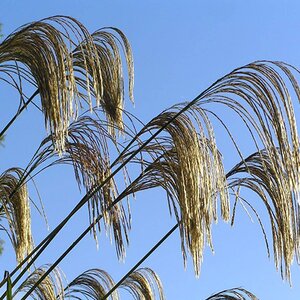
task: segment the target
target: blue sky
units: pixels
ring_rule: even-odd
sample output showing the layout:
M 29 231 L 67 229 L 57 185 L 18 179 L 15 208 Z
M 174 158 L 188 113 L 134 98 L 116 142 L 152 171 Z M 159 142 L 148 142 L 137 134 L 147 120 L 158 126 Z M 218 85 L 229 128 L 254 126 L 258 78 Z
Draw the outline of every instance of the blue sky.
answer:
M 24 1 L 2 0 L 1 4 L 0 21 L 3 25 L 3 34 L 7 35 L 22 24 L 53 15 L 67 15 L 77 18 L 91 31 L 107 26 L 118 27 L 126 34 L 132 45 L 135 65 L 135 109 L 126 98 L 126 107 L 145 122 L 173 104 L 192 99 L 217 79 L 235 68 L 256 60 L 264 59 L 285 61 L 299 67 L 300 63 L 299 49 L 300 35 L 299 1 L 173 1 L 68 1 L 42 1 L 30 0 Z M 192 264 L 184 271 L 180 249 L 179 233 L 175 232 L 144 265 L 153 268 L 160 276 L 164 285 L 167 299 L 202 299 L 216 291 L 237 286 L 242 286 L 254 292 L 261 299 L 300 299 L 300 276 L 299 267 L 295 265 L 292 270 L 293 288 L 281 280 L 280 273 L 276 271 L 272 258 L 267 258 L 263 240 L 257 221 L 251 222 L 244 211 L 240 208 L 236 223 L 233 228 L 221 221 L 213 227 L 214 255 L 207 248 L 199 280 L 194 277 Z M 156 190 L 137 195 L 137 199 L 132 201 L 132 230 L 125 263 L 117 263 L 114 249 L 103 232 L 98 252 L 91 237 L 87 237 L 60 265 L 69 280 L 88 268 L 95 267 L 105 269 L 117 280 L 176 222 L 169 217 L 165 193 Z M 41 175 L 36 180 L 48 214 L 50 225 L 52 229 L 76 203 L 80 198 L 71 170 L 58 167 Z M 45 136 L 42 119 L 33 109 L 29 109 L 7 134 L 5 148 L 1 149 L 1 159 L 0 172 L 13 165 L 25 166 L 41 137 Z M 50 263 L 83 229 L 87 221 L 87 210 L 83 209 L 40 260 L 40 263 Z M 1 82 L 0 93 L 2 108 L 0 113 L 1 127 L 12 114 L 18 101 L 10 89 Z M 48 232 L 40 219 L 33 211 L 33 223 L 36 243 Z M 10 247 L 8 241 L 1 259 L 0 272 L 11 267 L 14 262 L 9 252 Z M 225 165 L 228 169 L 236 162 L 229 151 L 224 152 Z M 295 112 L 299 117 L 299 107 Z M 247 144 L 244 140 L 244 146 L 247 151 Z

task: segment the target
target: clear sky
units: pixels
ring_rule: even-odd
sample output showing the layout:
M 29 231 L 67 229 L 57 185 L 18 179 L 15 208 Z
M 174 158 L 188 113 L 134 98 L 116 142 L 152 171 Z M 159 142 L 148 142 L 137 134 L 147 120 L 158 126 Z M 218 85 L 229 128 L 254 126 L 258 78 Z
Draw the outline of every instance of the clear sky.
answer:
M 260 59 L 285 61 L 300 68 L 300 57 L 299 53 L 300 35 L 299 1 L 235 1 L 231 0 L 215 1 L 131 1 L 100 1 L 56 0 L 48 1 L 26 0 L 1 0 L 0 21 L 3 25 L 4 36 L 23 24 L 53 15 L 67 15 L 77 18 L 91 31 L 107 26 L 118 27 L 126 34 L 132 45 L 135 65 L 135 109 L 126 99 L 126 107 L 145 122 L 173 104 L 192 99 L 217 79 L 235 68 Z M 162 279 L 167 299 L 203 299 L 212 293 L 223 289 L 242 286 L 253 292 L 261 299 L 300 299 L 300 271 L 296 263 L 292 270 L 293 288 L 281 280 L 280 273 L 276 271 L 272 258 L 268 259 L 257 221 L 251 222 L 244 211 L 239 209 L 236 224 L 233 228 L 221 221 L 213 227 L 215 255 L 206 249 L 200 279 L 195 278 L 190 260 L 185 272 L 181 256 L 179 235 L 177 231 L 143 264 L 154 269 Z M 98 252 L 92 237 L 87 237 L 60 265 L 69 281 L 81 272 L 93 267 L 104 269 L 117 280 L 162 237 L 175 221 L 169 217 L 165 194 L 160 190 L 137 194 L 136 200 L 132 200 L 132 229 L 125 263 L 118 263 L 114 249 L 103 232 Z M 43 199 L 51 228 L 59 222 L 81 197 L 75 184 L 70 168 L 57 167 L 39 176 L 36 181 Z M 5 148 L 1 148 L 0 172 L 14 164 L 24 167 L 38 144 L 39 138 L 44 137 L 43 120 L 33 109 L 29 109 L 6 135 Z M 50 264 L 83 229 L 87 223 L 87 210 L 83 209 L 38 262 Z M 0 121 L 2 127 L 12 114 L 18 102 L 11 91 L 1 82 L 0 91 L 1 102 Z M 14 262 L 8 241 L 0 261 L 0 275 L 5 269 L 10 270 Z M 33 211 L 33 223 L 36 244 L 48 232 L 37 214 Z M 225 151 L 224 159 L 227 170 L 236 162 L 229 151 Z M 260 202 L 251 195 L 253 202 Z M 299 117 L 299 105 L 295 111 Z M 124 294 L 124 299 L 131 299 Z

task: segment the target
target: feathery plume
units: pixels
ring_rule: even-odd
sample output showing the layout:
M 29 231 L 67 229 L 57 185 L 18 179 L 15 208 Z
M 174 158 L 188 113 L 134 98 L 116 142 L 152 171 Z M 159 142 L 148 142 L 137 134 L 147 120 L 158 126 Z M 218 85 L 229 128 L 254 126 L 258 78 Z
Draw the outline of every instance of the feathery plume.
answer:
M 19 168 L 10 168 L 0 175 L 0 200 L 5 213 L 5 217 L 7 220 L 10 230 L 9 236 L 15 251 L 17 262 L 21 262 L 31 251 L 33 247 L 33 242 L 31 232 L 31 221 L 29 201 L 28 193 L 26 185 L 20 183 L 24 171 Z
M 63 276 L 57 267 L 33 290 L 33 291 L 30 295 L 31 298 L 35 300 L 61 300 L 65 299 L 64 295 L 63 280 Z M 46 265 L 41 267 L 34 270 L 25 280 L 15 292 L 14 296 L 19 293 L 26 292 L 31 289 L 30 288 L 34 286 L 37 281 L 44 275 L 49 266 L 50 265 Z
M 155 158 L 151 163 L 143 159 L 141 163 L 147 166 L 138 180 L 132 183 L 127 192 L 132 193 L 142 190 L 159 186 L 166 190 L 170 207 L 174 212 L 180 227 L 181 240 L 184 262 L 186 262 L 186 248 L 192 256 L 196 275 L 200 275 L 200 270 L 205 242 L 212 248 L 211 231 L 211 225 L 213 221 L 217 221 L 217 199 L 220 198 L 221 206 L 221 213 L 224 220 L 229 220 L 229 202 L 225 175 L 220 154 L 216 146 L 212 127 L 204 111 L 198 108 L 192 108 L 187 112 L 175 117 L 180 107 L 178 106 L 169 111 L 164 112 L 155 118 L 144 128 L 143 133 L 163 128 L 165 124 L 171 122 L 163 131 L 168 135 L 161 135 L 142 150 Z
M 148 268 L 142 268 L 135 271 L 125 279 L 121 286 L 130 292 L 134 299 L 139 300 L 155 300 L 157 295 L 159 300 L 164 300 L 165 298 L 163 291 L 162 284 L 158 276 L 152 269 Z M 157 289 L 157 294 L 156 292 Z
M 243 186 L 255 191 L 263 201 L 267 209 L 271 222 L 274 250 L 274 258 L 276 267 L 280 266 L 283 277 L 290 279 L 290 267 L 294 256 L 299 259 L 299 218 L 298 214 L 300 181 L 299 138 L 297 130 L 296 118 L 292 102 L 292 95 L 300 100 L 300 90 L 295 77 L 299 72 L 287 64 L 279 62 L 258 61 L 237 69 L 222 78 L 205 92 L 197 102 L 197 106 L 204 108 L 211 104 L 225 106 L 234 112 L 241 119 L 249 133 L 248 145 L 252 142 L 257 152 L 248 158 L 246 163 L 245 158 L 228 174 L 242 176 L 230 183 L 231 188 Z M 211 113 L 215 116 L 214 109 L 209 107 Z M 233 142 L 238 146 L 238 138 Z M 230 131 L 229 125 L 226 130 Z
M 110 124 L 109 128 L 113 133 L 116 125 L 121 131 L 123 127 L 122 114 L 124 95 L 123 86 L 122 61 L 119 46 L 124 48 L 124 52 L 128 66 L 129 78 L 129 92 L 132 99 L 133 79 L 133 63 L 131 51 L 129 44 L 122 32 L 116 29 L 111 29 L 110 32 L 98 31 L 92 36 L 80 22 L 70 17 L 56 16 L 28 24 L 20 28 L 6 38 L 0 45 L 0 69 L 11 77 L 15 74 L 36 86 L 41 98 L 42 109 L 45 116 L 45 125 L 51 132 L 56 151 L 61 154 L 65 151 L 65 141 L 68 134 L 68 127 L 71 121 L 77 118 L 79 109 L 82 105 L 80 98 L 86 100 L 90 108 L 92 108 L 92 96 L 96 97 L 96 105 L 101 105 Z M 24 65 L 19 67 L 18 63 Z
M 207 300 L 258 300 L 258 298 L 253 294 L 245 289 L 241 288 L 234 288 L 230 289 L 224 290 L 215 294 L 214 294 L 206 299 Z
M 113 280 L 110 275 L 106 272 L 102 270 L 98 269 L 92 269 L 83 273 L 74 279 L 68 286 L 65 296 L 69 299 L 82 299 L 82 295 L 87 299 L 96 300 L 102 299 L 113 287 L 115 284 Z M 109 299 L 114 300 L 118 300 L 119 296 L 117 291 L 115 291 L 110 295 Z

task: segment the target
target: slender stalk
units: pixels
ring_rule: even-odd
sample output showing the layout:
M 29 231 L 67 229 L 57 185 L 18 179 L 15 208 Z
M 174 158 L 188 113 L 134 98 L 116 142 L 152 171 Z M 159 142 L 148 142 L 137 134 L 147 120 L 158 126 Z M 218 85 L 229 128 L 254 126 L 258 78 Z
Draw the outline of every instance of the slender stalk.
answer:
M 131 275 L 144 261 L 158 248 L 178 227 L 179 225 L 179 223 L 178 223 L 172 227 L 161 239 L 158 243 L 154 246 L 137 262 L 114 286 L 101 300 L 107 299 L 124 281 L 127 277 Z M 20 299 L 23 300 L 23 299 L 24 298 Z
M 105 179 L 101 184 L 93 190 L 90 190 L 79 202 L 74 208 L 56 228 L 28 255 L 15 269 L 11 274 L 15 274 L 15 272 L 21 268 L 21 266 L 25 264 L 38 249 L 40 249 L 37 253 L 21 272 L 11 285 L 14 286 L 17 282 L 24 274 L 27 270 L 34 262 L 37 258 L 54 238 L 58 233 L 77 211 L 96 193 L 128 163 L 143 149 L 154 139 L 170 124 L 179 116 L 186 111 L 192 106 L 198 102 L 212 87 L 222 81 L 229 74 L 227 74 L 216 81 L 185 106 L 168 121 L 167 120 L 166 124 L 159 129 L 153 134 L 136 150 L 121 164 L 112 172 L 110 176 Z M 119 161 L 120 157 L 124 154 L 137 138 L 139 136 L 143 133 L 143 128 L 130 143 L 126 146 L 122 152 L 116 159 L 112 164 L 113 165 Z M 3 300 L 7 292 L 4 292 L 0 299 Z M 4 279 L 0 286 L 4 284 L 7 279 Z
M 29 104 L 31 103 L 35 96 L 39 94 L 39 90 L 37 89 L 32 95 L 24 104 L 17 112 L 14 116 L 3 129 L 0 133 L 0 138 L 4 136 L 5 133 L 13 123 L 16 119 Z

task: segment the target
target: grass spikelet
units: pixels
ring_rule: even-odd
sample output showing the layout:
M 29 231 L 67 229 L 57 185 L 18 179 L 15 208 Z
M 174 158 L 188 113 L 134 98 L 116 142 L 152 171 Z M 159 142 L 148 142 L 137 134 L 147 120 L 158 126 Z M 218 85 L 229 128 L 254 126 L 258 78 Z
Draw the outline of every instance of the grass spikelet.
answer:
M 279 62 L 258 61 L 237 69 L 222 78 L 209 88 L 196 102 L 199 107 L 218 104 L 226 107 L 233 111 L 241 119 L 249 133 L 248 145 L 253 145 L 258 153 L 249 158 L 250 168 L 245 164 L 238 165 L 239 173 L 243 172 L 248 173 L 247 179 L 235 180 L 235 186 L 242 185 L 252 190 L 260 196 L 264 202 L 268 211 L 272 211 L 275 215 L 270 217 L 273 234 L 274 256 L 276 267 L 281 267 L 282 276 L 289 279 L 290 275 L 289 269 L 294 257 L 299 258 L 299 219 L 298 212 L 300 187 L 299 182 L 300 167 L 299 152 L 299 139 L 295 114 L 292 102 L 292 95 L 300 100 L 299 88 L 295 76 L 300 73 L 287 64 Z M 271 206 L 268 202 L 265 193 L 271 198 Z M 234 143 L 238 146 L 238 137 Z
M 96 186 L 102 183 L 111 174 L 107 140 L 110 136 L 104 128 L 96 121 L 89 117 L 82 117 L 72 124 L 69 130 L 69 138 L 66 144 L 66 155 L 57 162 L 71 163 L 74 168 L 76 178 L 79 185 L 83 185 L 87 192 L 91 190 Z M 125 213 L 123 206 L 119 203 L 111 207 L 112 203 L 118 195 L 117 188 L 113 178 L 90 198 L 89 203 L 89 211 L 91 224 L 97 218 L 99 214 L 103 214 L 107 232 L 114 239 L 116 246 L 117 254 L 120 259 L 124 259 L 126 251 L 124 246 L 129 243 L 128 232 L 130 225 Z M 92 229 L 96 240 L 96 228 L 100 229 L 100 222 Z
M 78 112 L 82 105 L 81 99 L 86 100 L 88 105 L 92 108 L 92 97 L 96 97 L 96 104 L 102 107 L 106 114 L 111 132 L 114 133 L 116 125 L 122 132 L 123 126 L 122 114 L 124 97 L 124 90 L 122 61 L 119 47 L 123 48 L 128 67 L 129 77 L 129 93 L 132 98 L 133 80 L 133 64 L 131 50 L 128 42 L 122 32 L 116 29 L 109 29 L 112 32 L 98 31 L 92 36 L 82 24 L 73 18 L 61 16 L 56 16 L 28 24 L 20 28 L 6 38 L 0 45 L 0 65 L 6 73 L 19 74 L 19 78 L 24 78 L 30 83 L 37 87 L 41 98 L 42 110 L 45 116 L 45 124 L 51 133 L 56 151 L 61 155 L 65 149 L 65 142 L 68 132 L 68 127 L 71 121 L 77 118 Z
M 129 87 L 129 97 L 133 102 L 133 93 L 134 71 L 132 55 L 130 44 L 123 33 L 119 30 L 115 28 L 104 28 L 93 33 L 91 36 L 95 53 L 92 60 L 89 54 L 89 47 L 84 40 L 76 49 L 73 54 L 73 58 L 74 68 L 76 72 L 76 82 L 86 91 L 88 91 L 95 97 L 97 106 L 102 108 L 108 121 L 108 127 L 110 134 L 115 137 L 116 129 L 122 132 L 124 128 L 122 115 L 124 106 L 124 85 L 122 59 L 120 49 L 124 49 L 124 55 L 127 63 Z M 84 73 L 90 74 L 89 81 L 83 80 L 80 75 Z M 100 68 L 94 68 L 95 60 L 99 63 Z M 92 111 L 91 103 L 89 99 L 89 94 L 86 97 Z
M 73 69 L 68 47 L 62 33 L 51 24 L 51 19 L 31 23 L 20 28 L 5 39 L 0 45 L 0 65 L 12 61 L 16 61 L 22 63 L 28 69 L 38 88 L 41 97 L 42 107 L 45 117 L 45 122 L 50 131 L 55 135 L 55 144 L 57 151 L 62 152 L 64 149 L 64 141 L 69 121 L 73 115 L 72 104 L 76 91 L 75 81 L 67 77 L 73 73 Z M 24 74 L 25 78 L 30 75 Z
M 63 281 L 63 277 L 59 269 L 55 268 L 33 291 L 30 295 L 31 299 L 38 300 L 61 300 L 65 299 L 64 294 Z M 33 271 L 25 280 L 15 292 L 14 296 L 21 292 L 25 292 L 35 285 L 35 284 L 45 273 L 49 266 L 45 265 Z
M 142 268 L 135 271 L 128 276 L 124 281 L 121 286 L 130 292 L 134 299 L 139 300 L 153 300 L 157 299 L 164 300 L 165 298 L 162 285 L 160 280 L 156 273 L 152 269 L 148 268 Z M 158 296 L 156 299 L 156 295 Z
M 273 245 L 275 265 L 281 268 L 282 276 L 289 279 L 290 277 L 290 266 L 293 260 L 294 253 L 298 253 L 298 225 L 297 207 L 294 207 L 293 195 L 290 191 L 289 186 L 289 180 L 283 167 L 279 162 L 274 166 L 275 161 L 268 155 L 267 151 L 260 151 L 251 155 L 242 162 L 238 164 L 228 173 L 229 183 L 229 187 L 235 189 L 242 187 L 248 188 L 257 194 L 263 202 L 266 208 L 270 221 L 273 239 Z
M 69 164 L 73 166 L 76 180 L 80 189 L 83 187 L 88 193 L 105 180 L 111 173 L 108 146 L 108 139 L 117 147 L 115 140 L 108 132 L 106 124 L 108 123 L 89 116 L 81 116 L 69 126 L 68 134 L 68 138 L 65 143 L 65 153 L 58 158 L 51 144 L 51 136 L 46 138 L 42 143 L 30 163 L 28 168 L 29 172 L 41 167 L 46 168 L 58 164 Z M 124 259 L 126 254 L 126 245 L 129 243 L 128 232 L 130 228 L 130 221 L 126 214 L 130 214 L 129 207 L 126 213 L 121 202 L 113 206 L 111 205 L 118 195 L 117 188 L 113 177 L 105 185 L 90 197 L 88 204 L 90 223 L 93 223 L 96 218 L 101 214 L 103 215 L 104 223 L 108 236 L 115 241 L 117 254 L 119 259 Z M 92 232 L 97 243 L 97 232 L 100 231 L 100 221 L 93 227 Z M 42 165 L 48 161 L 48 166 Z
M 212 249 L 211 224 L 217 220 L 217 198 L 221 203 L 221 213 L 224 220 L 229 220 L 229 202 L 225 175 L 220 155 L 216 146 L 212 127 L 205 113 L 199 109 L 192 109 L 188 112 L 174 118 L 179 108 L 174 106 L 173 110 L 167 111 L 155 118 L 144 128 L 144 132 L 161 128 L 172 119 L 172 121 L 164 130 L 166 135 L 162 135 L 143 150 L 156 158 L 153 162 L 142 161 L 147 167 L 137 181 L 132 186 L 130 192 L 134 192 L 145 189 L 159 186 L 166 190 L 170 205 L 180 225 L 181 242 L 184 261 L 186 261 L 186 248 L 190 253 L 193 259 L 195 274 L 199 276 L 203 254 L 204 246 L 206 241 Z
M 161 170 L 161 175 L 162 185 L 166 190 L 172 202 L 176 199 L 178 201 L 181 226 L 181 234 L 183 249 L 183 253 L 185 253 L 185 245 L 191 254 L 193 261 L 196 275 L 199 277 L 205 241 L 212 247 L 211 226 L 212 222 L 217 220 L 217 199 L 220 195 L 222 215 L 224 219 L 228 221 L 229 213 L 229 205 L 225 177 L 221 159 L 214 142 L 212 128 L 208 127 L 211 139 L 207 139 L 203 126 L 198 122 L 199 132 L 197 132 L 191 118 L 186 114 L 182 114 L 165 129 L 170 135 L 172 140 L 173 148 L 171 152 L 165 153 L 164 160 L 164 166 Z M 175 112 L 168 112 L 159 116 L 157 120 L 165 122 L 174 117 Z M 157 168 L 161 168 L 158 163 Z M 170 183 L 166 184 L 167 179 Z
M 80 299 L 83 295 L 87 299 L 101 299 L 112 289 L 115 284 L 113 280 L 108 273 L 102 270 L 98 269 L 92 269 L 83 273 L 76 278 L 69 284 L 67 289 L 66 294 L 67 299 Z M 115 291 L 107 298 L 113 300 L 118 300 L 119 296 L 117 291 Z
M 15 252 L 17 261 L 20 263 L 31 251 L 33 247 L 33 242 L 31 232 L 31 221 L 29 201 L 27 188 L 25 184 L 20 185 L 20 181 L 23 175 L 23 171 L 18 168 L 11 168 L 0 175 L 0 188 L 1 202 L 5 211 L 5 216 L 8 222 L 10 229 L 10 239 L 13 245 Z
M 234 288 L 230 289 L 224 290 L 215 294 L 214 294 L 206 299 L 207 300 L 258 300 L 258 298 L 253 294 L 247 290 L 242 288 Z
M 84 115 L 71 123 L 68 130 L 68 138 L 65 142 L 65 152 L 62 156 L 58 156 L 51 143 L 52 137 L 50 136 L 43 140 L 35 154 L 31 160 L 27 169 L 30 174 L 34 172 L 38 173 L 40 168 L 44 169 L 57 164 L 68 164 L 73 166 L 75 177 L 80 190 L 84 188 L 88 193 L 104 181 L 111 174 L 109 152 L 107 143 L 109 139 L 117 149 L 118 147 L 115 140 L 108 132 L 107 127 L 107 122 Z M 91 196 L 88 203 L 89 217 L 91 224 L 102 213 L 107 234 L 115 243 L 118 259 L 123 260 L 126 254 L 126 247 L 129 242 L 128 233 L 130 226 L 130 209 L 125 210 L 121 201 L 113 206 L 111 205 L 118 195 L 117 187 L 113 177 L 101 189 Z M 101 227 L 99 221 L 92 229 L 93 235 L 97 243 L 97 234 Z

